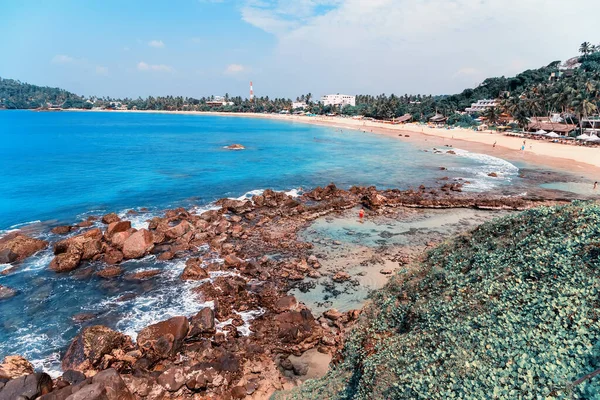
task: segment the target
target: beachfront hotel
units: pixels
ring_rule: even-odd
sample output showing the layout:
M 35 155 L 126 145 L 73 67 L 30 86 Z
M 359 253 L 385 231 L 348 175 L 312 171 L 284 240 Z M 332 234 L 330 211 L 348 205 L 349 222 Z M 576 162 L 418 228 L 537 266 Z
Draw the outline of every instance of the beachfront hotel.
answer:
M 345 95 L 339 94 L 333 94 L 329 95 L 321 96 L 321 103 L 325 106 L 343 106 L 347 105 L 354 106 L 356 105 L 356 96 Z
M 471 113 L 475 113 L 484 112 L 486 109 L 498 106 L 498 102 L 495 100 L 488 99 L 484 99 L 476 102 L 477 103 L 472 103 L 471 107 L 465 109 L 466 112 Z

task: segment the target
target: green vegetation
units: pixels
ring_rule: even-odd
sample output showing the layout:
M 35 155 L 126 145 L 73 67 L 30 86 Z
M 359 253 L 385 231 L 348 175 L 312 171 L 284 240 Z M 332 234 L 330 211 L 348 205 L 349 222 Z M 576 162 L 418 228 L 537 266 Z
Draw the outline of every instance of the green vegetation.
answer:
M 4 79 L 0 77 L 0 108 L 17 109 L 31 109 L 47 107 L 50 104 L 62 105 L 66 108 L 70 107 L 79 108 L 91 108 L 91 105 L 86 105 L 85 100 L 81 97 L 62 89 L 56 88 L 44 87 L 33 85 L 10 79 Z
M 322 379 L 309 381 L 291 392 L 276 394 L 277 399 L 445 399 L 452 398 L 475 399 L 527 399 L 600 398 L 598 376 L 573 386 L 576 380 L 600 368 L 600 205 L 577 202 L 567 206 L 539 208 L 495 220 L 430 251 L 418 266 L 401 272 L 383 289 L 372 294 L 372 304 L 364 313 L 359 324 L 351 333 L 344 350 L 345 360 Z

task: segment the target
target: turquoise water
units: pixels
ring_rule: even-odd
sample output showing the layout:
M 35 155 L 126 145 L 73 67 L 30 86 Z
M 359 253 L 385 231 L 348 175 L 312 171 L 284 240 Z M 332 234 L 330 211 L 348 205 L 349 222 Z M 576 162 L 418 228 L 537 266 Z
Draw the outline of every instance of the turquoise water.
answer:
M 57 220 L 71 222 L 80 214 L 91 211 L 113 211 L 138 207 L 163 207 L 206 203 L 225 196 L 239 196 L 249 191 L 268 187 L 281 190 L 322 185 L 334 182 L 340 186 L 361 185 L 406 188 L 423 184 L 434 184 L 437 178 L 454 174 L 479 183 L 476 188 L 485 189 L 502 180 L 486 177 L 485 171 L 506 172 L 505 178 L 510 181 L 516 174 L 516 168 L 493 157 L 474 155 L 456 157 L 429 153 L 401 141 L 353 131 L 259 119 L 185 115 L 109 113 L 2 111 L 0 115 L 0 168 L 4 173 L 0 182 L 0 229 L 31 221 Z M 244 151 L 228 151 L 222 147 L 233 143 L 241 143 L 248 148 Z M 439 171 L 440 166 L 446 166 L 451 171 Z
M 53 241 L 60 239 L 47 232 L 52 225 L 76 222 L 87 216 L 149 207 L 132 221 L 138 229 L 154 214 L 167 207 L 181 206 L 204 208 L 220 197 L 238 197 L 255 190 L 270 188 L 287 191 L 300 188 L 309 188 L 334 182 L 339 186 L 364 185 L 405 188 L 436 184 L 441 177 L 463 178 L 472 182 L 468 190 L 486 190 L 498 185 L 509 189 L 517 179 L 518 169 L 508 162 L 492 157 L 459 151 L 457 155 L 440 154 L 395 139 L 351 131 L 269 120 L 208 116 L 120 113 L 1 111 L 0 116 L 0 232 L 24 226 L 34 235 Z M 177 315 L 191 315 L 206 305 L 197 302 L 191 292 L 195 284 L 184 284 L 178 279 L 186 260 L 159 262 L 152 256 L 122 264 L 126 274 L 154 268 L 161 270 L 161 275 L 143 282 L 122 279 L 104 280 L 93 275 L 102 265 L 94 263 L 84 265 L 69 274 L 57 275 L 47 268 L 53 256 L 49 248 L 26 260 L 15 272 L 0 276 L 0 284 L 18 290 L 16 297 L 0 301 L 0 359 L 9 354 L 23 354 L 38 368 L 57 374 L 61 353 L 81 328 L 90 324 L 104 324 L 134 336 L 144 326 Z M 248 148 L 243 151 L 228 151 L 222 147 L 239 142 Z M 82 312 L 93 319 L 78 323 L 73 317 Z M 499 172 L 500 178 L 487 177 L 488 172 Z M 0 264 L 0 272 L 10 266 Z

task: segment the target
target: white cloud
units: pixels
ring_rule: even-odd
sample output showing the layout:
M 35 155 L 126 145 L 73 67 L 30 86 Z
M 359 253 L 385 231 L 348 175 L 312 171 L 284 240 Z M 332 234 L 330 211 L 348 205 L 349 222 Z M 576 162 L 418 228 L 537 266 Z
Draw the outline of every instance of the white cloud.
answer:
M 66 55 L 57 55 L 53 57 L 52 62 L 52 63 L 57 64 L 65 64 L 70 63 L 74 61 L 74 58 Z
M 147 44 L 151 47 L 158 48 L 164 48 L 165 46 L 164 42 L 161 40 L 152 40 Z
M 231 64 L 226 67 L 225 72 L 227 74 L 237 74 L 246 71 L 246 67 L 240 64 Z
M 558 59 L 565 59 L 576 54 L 580 41 L 597 36 L 597 16 L 600 11 L 600 3 L 587 0 L 573 0 L 566 9 L 562 0 L 418 0 L 297 0 L 293 2 L 282 0 L 247 0 L 240 13 L 244 21 L 276 36 L 277 43 L 271 58 L 265 61 L 263 79 L 267 91 L 274 92 L 283 87 L 288 91 L 303 93 L 309 90 L 356 93 L 453 93 L 475 84 L 485 77 L 514 74 L 528 68 L 536 68 Z M 544 21 L 577 21 L 578 30 L 569 23 L 553 25 L 552 29 L 541 29 L 535 21 L 540 9 L 544 10 Z M 318 71 L 319 79 L 305 71 Z M 586 9 L 584 14 L 576 10 Z
M 103 66 L 96 66 L 95 71 L 96 69 L 96 74 L 101 75 L 108 75 L 108 68 Z
M 162 64 L 149 64 L 145 62 L 142 61 L 137 64 L 137 69 L 141 71 L 149 71 L 168 72 L 172 72 L 175 70 L 170 66 Z

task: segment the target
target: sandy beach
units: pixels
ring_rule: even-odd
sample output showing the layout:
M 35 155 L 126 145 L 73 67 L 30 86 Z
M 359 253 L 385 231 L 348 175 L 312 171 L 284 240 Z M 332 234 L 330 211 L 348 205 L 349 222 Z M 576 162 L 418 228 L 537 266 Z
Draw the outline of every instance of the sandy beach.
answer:
M 495 156 L 509 161 L 522 162 L 543 166 L 579 175 L 591 180 L 596 180 L 600 173 L 600 148 L 577 146 L 554 143 L 548 141 L 526 139 L 526 146 L 525 151 L 520 151 L 524 138 L 506 136 L 499 133 L 489 131 L 479 132 L 467 129 L 457 128 L 450 129 L 434 128 L 425 125 L 413 123 L 398 125 L 385 124 L 376 121 L 362 120 L 355 120 L 350 118 L 318 116 L 314 117 L 289 115 L 251 113 L 235 113 L 184 111 L 152 111 L 144 110 L 110 111 L 89 111 L 90 112 L 162 113 L 167 114 L 208 115 L 247 118 L 258 118 L 334 127 L 334 128 L 359 130 L 370 133 L 384 135 L 408 142 L 421 143 L 427 142 L 429 146 L 451 146 L 474 152 Z

